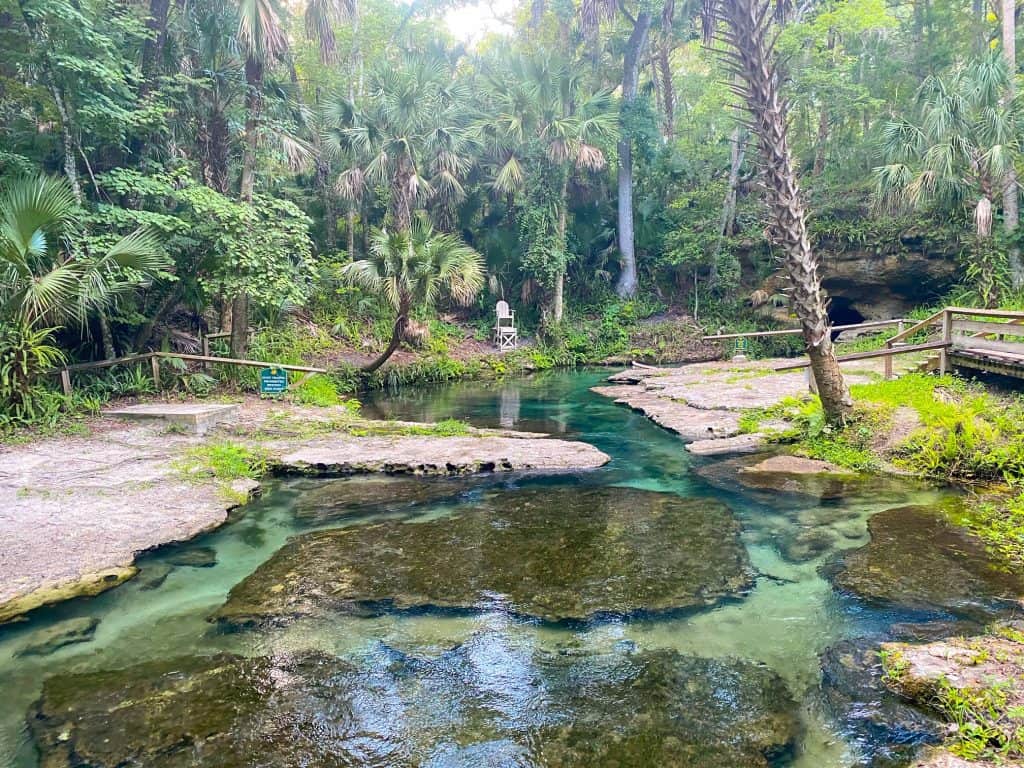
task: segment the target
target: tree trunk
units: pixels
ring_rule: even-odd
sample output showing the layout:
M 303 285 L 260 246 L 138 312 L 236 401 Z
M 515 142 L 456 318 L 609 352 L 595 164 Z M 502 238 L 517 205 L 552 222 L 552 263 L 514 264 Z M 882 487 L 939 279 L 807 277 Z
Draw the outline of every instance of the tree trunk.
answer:
M 567 231 L 568 179 L 566 179 L 562 185 L 558 218 L 558 227 L 557 232 L 562 261 L 557 272 L 553 288 L 552 307 L 552 318 L 555 323 L 561 323 L 564 316 L 564 283 L 568 257 L 566 235 Z
M 769 214 L 769 237 L 783 251 L 785 269 L 791 284 L 791 299 L 802 329 L 812 370 L 827 422 L 834 424 L 844 423 L 852 408 L 852 402 L 837 361 L 831 341 L 831 326 L 822 297 L 816 257 L 812 250 L 807 231 L 805 209 L 788 144 L 787 115 L 779 94 L 779 77 L 766 37 L 770 23 L 770 15 L 761 0 L 719 0 L 719 7 L 729 29 L 726 35 L 732 49 L 730 59 L 743 83 L 742 93 L 752 117 L 752 127 L 757 136 L 763 168 Z
M 409 303 L 408 299 L 403 299 L 400 304 L 394 326 L 391 338 L 387 347 L 383 353 L 376 359 L 361 370 L 365 373 L 373 373 L 383 365 L 393 354 L 397 349 L 403 338 L 408 325 Z
M 247 350 L 248 336 L 248 294 L 243 292 L 236 295 L 231 301 L 231 328 L 230 345 L 232 358 L 243 359 Z
M 720 222 L 719 237 L 716 244 L 711 266 L 711 277 L 709 281 L 710 287 L 715 287 L 718 279 L 718 257 L 721 252 L 725 239 L 731 235 L 734 229 L 738 195 L 739 175 L 745 156 L 746 145 L 748 134 L 747 129 L 741 125 L 737 125 L 734 129 L 730 139 L 731 151 L 730 169 Z M 696 277 L 694 288 L 696 292 Z
M 814 164 L 812 174 L 816 177 L 821 175 L 824 171 L 826 160 L 826 153 L 830 127 L 830 119 L 828 106 L 825 100 L 821 98 Z M 836 40 L 834 28 L 829 28 L 827 35 L 828 64 L 831 71 L 832 55 Z
M 151 36 L 146 39 L 143 44 L 141 69 L 144 79 L 140 89 L 143 96 L 149 93 L 153 88 L 156 82 L 156 72 L 167 38 L 167 25 L 170 0 L 150 0 L 149 9 L 149 16 L 146 21 L 146 28 L 151 32 Z
M 258 142 L 258 129 L 262 100 L 263 64 L 250 56 L 245 61 L 246 89 L 246 117 L 243 158 L 240 185 L 240 197 L 243 202 L 251 204 L 254 196 L 256 154 Z M 247 349 L 249 322 L 249 306 L 248 295 L 244 290 L 232 299 L 231 355 L 236 358 L 244 358 Z
M 624 130 L 618 145 L 619 164 L 618 183 L 618 232 L 619 248 L 622 259 L 622 269 L 615 292 L 621 297 L 626 298 L 634 296 L 638 288 L 634 238 L 633 197 L 632 137 Z M 638 15 L 625 51 L 622 88 L 622 109 L 629 109 L 635 100 L 637 91 L 640 64 L 646 44 L 651 23 L 651 12 L 642 10 Z
M 1002 49 L 1007 68 L 1009 87 L 1006 96 L 1006 102 L 1012 101 L 1015 95 L 1015 79 L 1017 70 L 1015 51 L 1015 20 L 1016 0 L 1002 0 Z M 1011 167 L 1004 180 L 1003 199 L 1003 223 L 1006 234 L 1012 238 L 1019 225 L 1018 196 L 1018 183 L 1015 169 Z M 1007 252 L 1012 284 L 1015 290 L 1020 290 L 1024 285 L 1024 261 L 1021 257 L 1020 249 L 1012 242 Z
M 347 243 L 348 254 L 350 259 L 355 260 L 355 225 L 356 219 L 354 206 L 350 202 L 346 213 Z
M 671 32 L 663 29 L 658 54 L 658 66 L 662 83 L 662 97 L 664 108 L 664 117 L 663 136 L 667 139 L 672 139 L 674 135 L 675 107 L 675 95 L 670 62 L 671 42 Z
M 399 232 L 409 232 L 411 228 L 413 202 L 410 190 L 410 185 L 413 173 L 406 158 L 402 156 L 399 160 L 399 165 L 392 190 L 391 213 L 394 227 Z
M 105 311 L 101 309 L 98 313 L 104 357 L 107 360 L 115 359 L 117 355 L 110 323 Z
M 61 123 L 61 129 L 62 145 L 64 153 L 64 172 L 71 186 L 77 203 L 81 205 L 83 201 L 83 195 L 75 160 L 73 130 L 70 115 L 65 103 L 61 89 L 52 84 L 49 89 L 59 115 Z

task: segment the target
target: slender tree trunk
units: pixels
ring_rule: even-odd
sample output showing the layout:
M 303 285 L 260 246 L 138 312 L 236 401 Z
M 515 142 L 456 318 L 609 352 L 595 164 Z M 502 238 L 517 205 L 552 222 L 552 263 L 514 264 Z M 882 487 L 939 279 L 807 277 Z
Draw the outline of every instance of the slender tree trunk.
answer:
M 831 344 L 831 326 L 822 297 L 817 259 L 811 248 L 806 225 L 806 214 L 788 143 L 786 111 L 779 94 L 779 77 L 767 38 L 771 15 L 762 0 L 719 0 L 718 7 L 728 26 L 727 39 L 732 48 L 730 60 L 743 83 L 742 93 L 752 117 L 752 127 L 757 136 L 763 168 L 770 219 L 768 236 L 783 251 L 785 268 L 791 284 L 791 299 L 802 329 L 812 370 L 826 419 L 833 424 L 843 423 L 851 411 L 852 402 Z
M 622 258 L 622 268 L 616 288 L 619 297 L 627 298 L 635 295 L 638 287 L 634 237 L 633 194 L 632 137 L 624 130 L 618 145 L 619 162 L 618 185 L 618 232 L 619 248 Z M 624 61 L 622 92 L 623 109 L 629 109 L 635 100 L 637 91 L 640 64 L 646 44 L 652 19 L 650 11 L 641 11 L 638 16 L 627 45 Z
M 258 142 L 258 130 L 262 101 L 263 64 L 252 57 L 248 57 L 245 62 L 246 88 L 246 117 L 243 158 L 240 185 L 240 197 L 243 202 L 251 204 L 254 196 L 256 155 Z M 243 290 L 232 301 L 231 353 L 233 357 L 244 358 L 247 349 L 249 325 L 249 302 L 247 293 Z
M 100 309 L 98 313 L 104 357 L 107 360 L 115 359 L 117 355 L 110 323 L 105 310 Z
M 399 232 L 407 232 L 411 230 L 413 201 L 410 190 L 410 185 L 412 177 L 412 170 L 409 166 L 407 159 L 403 157 L 399 161 L 399 168 L 395 178 L 395 183 L 392 190 L 392 217 L 395 228 Z
M 555 323 L 561 323 L 564 315 L 564 286 L 567 257 L 567 241 L 566 237 L 567 229 L 568 183 L 568 178 L 563 183 L 561 192 L 560 205 L 558 216 L 558 240 L 562 253 L 562 262 L 559 266 L 559 270 L 556 276 L 553 289 L 552 310 L 552 318 Z
M 670 62 L 671 44 L 671 33 L 663 30 L 661 36 L 661 41 L 658 54 L 658 67 L 662 83 L 662 97 L 664 108 L 664 117 L 663 136 L 667 139 L 674 138 L 675 114 L 675 95 Z
M 75 159 L 73 129 L 70 114 L 63 97 L 62 89 L 52 84 L 49 88 L 61 121 L 61 135 L 64 154 L 64 172 L 71 186 L 77 203 L 81 205 L 83 201 L 83 195 Z
M 387 347 L 379 357 L 362 369 L 363 373 L 372 373 L 381 367 L 393 354 L 397 349 L 401 342 L 405 334 L 408 324 L 408 316 L 410 309 L 410 303 L 407 299 L 403 299 L 400 303 L 391 338 Z
M 747 129 L 741 125 L 737 125 L 733 130 L 730 141 L 731 151 L 730 169 L 720 222 L 719 237 L 715 247 L 714 256 L 711 267 L 712 274 L 709 282 L 712 288 L 717 284 L 718 276 L 718 257 L 721 252 L 725 239 L 731 235 L 734 229 L 738 197 L 739 174 L 744 161 L 748 134 Z
M 162 56 L 167 37 L 167 25 L 170 0 L 150 0 L 149 9 L 149 16 L 146 21 L 146 26 L 152 35 L 143 42 L 141 70 L 144 78 L 141 88 L 142 95 L 148 94 L 153 88 L 156 82 L 156 75 L 159 61 Z
M 816 144 L 815 156 L 812 174 L 816 177 L 821 175 L 824 171 L 826 162 L 826 154 L 830 128 L 830 117 L 828 105 L 825 99 L 821 99 Z M 827 35 L 828 67 L 831 72 L 832 57 L 836 42 L 835 29 L 829 28 Z
M 1007 103 L 1012 101 L 1015 95 L 1015 79 L 1017 71 L 1015 48 L 1015 22 L 1016 0 L 1001 0 L 1002 12 L 1002 49 L 1007 68 L 1009 87 L 1006 96 Z M 1005 231 L 1008 236 L 1013 237 L 1019 225 L 1018 194 L 1018 182 L 1015 169 L 1011 167 L 1005 178 L 1003 193 L 1003 222 Z M 1015 244 L 1011 244 L 1008 253 L 1008 257 L 1013 289 L 1020 290 L 1024 285 L 1024 261 L 1021 257 L 1020 249 Z

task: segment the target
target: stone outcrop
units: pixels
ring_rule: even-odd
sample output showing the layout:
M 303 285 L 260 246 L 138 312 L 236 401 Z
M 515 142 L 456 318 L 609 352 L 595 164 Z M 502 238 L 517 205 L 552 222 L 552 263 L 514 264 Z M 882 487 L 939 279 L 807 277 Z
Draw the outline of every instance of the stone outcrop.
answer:
M 502 609 L 551 621 L 699 607 L 742 594 L 753 585 L 753 572 L 739 537 L 740 525 L 725 506 L 709 500 L 685 499 L 673 494 L 614 487 L 569 487 L 503 491 L 486 495 L 463 512 L 440 520 L 386 523 L 314 532 L 295 537 L 234 589 L 215 617 L 226 624 L 277 623 L 299 616 L 324 616 L 334 612 L 363 614 L 398 609 Z
M 838 590 L 871 602 L 922 611 L 940 610 L 967 617 L 984 617 L 1012 607 L 1024 592 L 1024 575 L 1010 568 L 986 550 L 984 542 L 950 521 L 943 510 L 927 506 L 909 506 L 884 511 L 873 516 L 869 521 L 870 542 L 863 547 L 843 554 L 824 570 Z
M 149 768 L 225 768 L 322 766 L 543 765 L 579 768 L 614 766 L 621 768 L 765 768 L 792 751 L 800 730 L 797 706 L 778 675 L 761 665 L 746 661 L 697 658 L 666 651 L 598 654 L 552 653 L 513 646 L 505 639 L 487 633 L 432 659 L 409 657 L 382 646 L 367 659 L 352 662 L 313 652 L 247 658 L 227 654 L 160 661 L 116 671 L 50 677 L 28 722 L 46 768 L 145 766 Z M 500 685 L 495 685 L 494 669 L 504 670 Z
M 598 467 L 610 458 L 587 444 L 534 435 L 467 429 L 467 436 L 447 437 L 421 434 L 428 426 L 384 423 L 388 436 L 359 436 L 383 423 L 357 419 L 343 409 L 304 409 L 286 405 L 274 406 L 252 398 L 241 405 L 239 420 L 246 429 L 240 432 L 218 427 L 201 437 L 155 426 L 96 419 L 88 436 L 53 438 L 11 447 L 0 453 L 0 529 L 5 533 L 0 552 L 0 624 L 36 608 L 78 596 L 98 594 L 135 576 L 135 555 L 161 545 L 187 540 L 223 524 L 232 510 L 260 488 L 256 479 L 220 480 L 211 473 L 184 472 L 180 464 L 190 450 L 211 442 L 232 441 L 266 453 L 270 465 L 287 472 L 311 474 L 393 473 L 406 474 L 459 474 L 518 470 L 552 472 Z

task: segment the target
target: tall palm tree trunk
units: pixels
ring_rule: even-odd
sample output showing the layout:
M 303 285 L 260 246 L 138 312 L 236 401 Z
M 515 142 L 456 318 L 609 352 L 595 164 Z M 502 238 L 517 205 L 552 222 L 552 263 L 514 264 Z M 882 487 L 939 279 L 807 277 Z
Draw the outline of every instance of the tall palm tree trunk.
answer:
M 1001 0 L 1002 30 L 1002 51 L 1007 69 L 1008 82 L 1007 103 L 1015 97 L 1015 80 L 1017 72 L 1015 49 L 1016 26 L 1015 22 L 1016 0 Z M 1018 194 L 1018 182 L 1015 169 L 1011 167 L 1004 180 L 1003 199 L 1003 221 L 1005 232 L 1012 237 L 1019 225 Z M 1012 244 L 1009 250 L 1009 263 L 1013 287 L 1018 290 L 1024 287 L 1024 262 L 1021 257 L 1020 249 Z
M 779 78 L 772 50 L 766 38 L 770 24 L 769 3 L 759 0 L 719 0 L 715 11 L 728 24 L 724 37 L 731 47 L 728 58 L 742 82 L 739 90 L 751 115 L 751 128 L 757 136 L 763 168 L 770 219 L 769 232 L 771 239 L 783 252 L 784 264 L 791 286 L 790 297 L 801 326 L 811 367 L 826 419 L 833 424 L 844 422 L 853 405 L 831 343 L 831 326 L 822 297 L 817 259 L 811 248 L 806 225 L 806 214 L 788 142 L 786 109 L 779 95 Z M 706 29 L 709 36 L 713 28 L 710 24 Z
M 618 184 L 618 232 L 619 248 L 622 259 L 622 269 L 616 288 L 619 297 L 628 298 L 636 294 L 638 286 L 634 236 L 632 138 L 628 131 L 623 130 L 618 146 L 619 163 Z M 622 105 L 624 110 L 629 110 L 636 99 L 640 66 L 647 40 L 652 18 L 650 11 L 643 11 L 638 15 L 628 42 L 624 60 L 622 91 Z
M 244 203 L 252 203 L 254 194 L 256 153 L 258 138 L 258 126 L 262 100 L 263 63 L 250 55 L 245 61 L 245 73 L 247 85 L 246 98 L 246 115 L 244 145 L 240 186 L 240 197 Z M 247 349 L 249 327 L 249 302 L 247 293 L 243 291 L 232 298 L 231 312 L 232 316 L 230 344 L 232 357 L 243 358 Z

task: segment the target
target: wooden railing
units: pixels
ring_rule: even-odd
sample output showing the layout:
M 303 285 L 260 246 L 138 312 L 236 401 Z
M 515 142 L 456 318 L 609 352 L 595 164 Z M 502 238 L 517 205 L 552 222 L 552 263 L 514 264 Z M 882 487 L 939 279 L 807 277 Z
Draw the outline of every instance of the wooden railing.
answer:
M 708 341 L 725 340 L 741 338 L 768 337 L 802 334 L 802 329 L 797 328 L 777 330 L 720 334 L 703 336 L 702 341 Z M 904 324 L 912 321 L 902 318 L 886 320 L 867 321 L 863 323 L 831 326 L 833 331 L 841 331 L 859 329 L 879 328 L 896 325 L 901 332 Z
M 849 354 L 837 357 L 839 363 L 883 357 L 885 379 L 891 379 L 893 375 L 893 360 L 894 356 L 927 351 L 938 351 L 938 372 L 947 374 L 954 359 L 956 364 L 979 368 L 1024 378 L 1024 312 L 1005 310 L 950 306 L 943 308 L 927 318 L 899 330 L 897 334 L 886 340 L 884 349 Z M 906 340 L 922 332 L 939 328 L 939 337 L 914 344 L 907 344 Z M 809 367 L 807 360 L 777 367 L 775 371 L 786 371 Z M 1017 337 L 1022 341 L 1007 341 L 1007 337 Z
M 64 395 L 72 394 L 71 372 L 98 369 L 135 362 L 149 361 L 154 384 L 158 390 L 160 386 L 160 359 L 172 358 L 189 361 L 201 362 L 205 364 L 213 363 L 247 367 L 276 368 L 288 371 L 300 372 L 306 374 L 288 386 L 291 388 L 297 387 L 311 375 L 317 373 L 328 373 L 325 369 L 314 367 L 202 355 L 156 351 L 107 360 L 69 365 L 53 371 L 60 375 Z

